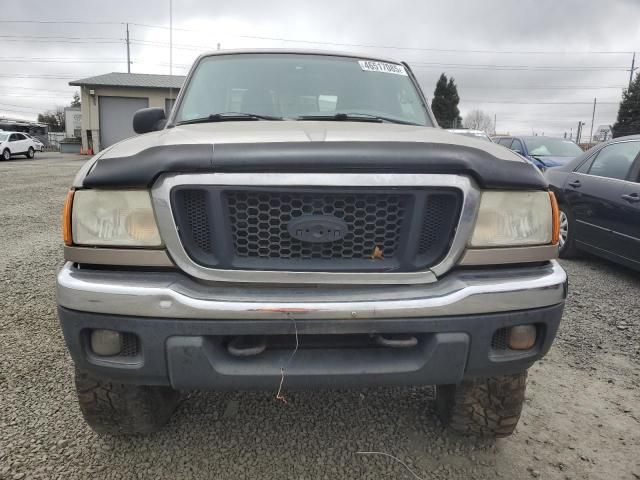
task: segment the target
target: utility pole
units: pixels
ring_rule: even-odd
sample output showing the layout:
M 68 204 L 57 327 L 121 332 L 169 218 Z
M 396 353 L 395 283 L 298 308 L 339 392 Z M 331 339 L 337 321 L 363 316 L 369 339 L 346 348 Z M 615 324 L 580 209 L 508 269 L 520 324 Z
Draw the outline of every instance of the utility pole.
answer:
M 579 144 L 581 139 L 582 127 L 584 124 L 584 122 L 580 121 L 579 120 L 578 124 L 576 136 L 576 143 Z
M 633 54 L 631 67 L 630 70 L 629 86 L 628 87 L 630 90 L 633 79 L 634 71 L 636 70 L 635 65 L 635 51 Z
M 594 121 L 596 108 L 597 98 L 594 98 L 593 110 L 592 115 L 591 127 L 590 131 L 590 135 L 589 144 L 593 143 L 592 142 L 593 134 Z
M 569 140 L 573 140 L 572 130 L 572 126 L 570 129 L 570 135 Z
M 127 73 L 131 73 L 130 68 L 131 63 L 130 58 L 130 44 L 129 27 L 129 23 L 126 23 L 126 40 L 127 60 Z

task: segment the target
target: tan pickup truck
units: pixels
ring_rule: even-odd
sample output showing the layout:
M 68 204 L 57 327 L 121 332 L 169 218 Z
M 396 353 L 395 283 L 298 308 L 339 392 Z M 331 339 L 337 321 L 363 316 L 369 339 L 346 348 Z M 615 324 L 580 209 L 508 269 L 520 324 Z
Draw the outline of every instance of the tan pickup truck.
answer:
M 165 425 L 182 391 L 192 389 L 234 390 L 261 389 L 283 400 L 292 389 L 349 388 L 383 385 L 437 385 L 437 413 L 455 430 L 473 435 L 502 436 L 512 434 L 523 406 L 527 369 L 548 351 L 562 317 L 568 277 L 556 261 L 559 226 L 556 202 L 538 170 L 513 152 L 492 143 L 440 130 L 407 63 L 350 54 L 295 51 L 235 51 L 204 54 L 194 63 L 168 120 L 161 109 L 142 109 L 132 119 L 137 135 L 96 154 L 79 172 L 66 200 L 64 224 L 66 262 L 57 278 L 60 323 L 75 365 L 79 402 L 87 422 L 99 433 L 149 433 Z

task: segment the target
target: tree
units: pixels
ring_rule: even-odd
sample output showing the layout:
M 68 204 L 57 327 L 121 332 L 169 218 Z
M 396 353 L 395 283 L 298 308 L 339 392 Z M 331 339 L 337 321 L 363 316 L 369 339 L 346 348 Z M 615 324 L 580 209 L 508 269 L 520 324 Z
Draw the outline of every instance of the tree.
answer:
M 49 126 L 49 130 L 53 132 L 61 132 L 65 130 L 65 115 L 63 107 L 56 107 L 56 109 L 47 111 L 44 113 L 38 114 L 37 121 L 41 123 L 45 124 Z
M 481 110 L 473 110 L 466 115 L 464 119 L 464 127 L 469 129 L 480 130 L 490 134 L 493 130 L 493 121 L 490 116 L 486 114 Z
M 78 109 L 81 105 L 80 96 L 78 92 L 77 91 L 73 93 L 73 98 L 70 104 L 70 107 L 78 107 Z
M 624 91 L 622 100 L 619 109 L 616 123 L 612 127 L 614 138 L 627 135 L 640 134 L 640 75 L 637 75 L 630 88 Z
M 455 128 L 461 125 L 461 121 L 460 112 L 458 106 L 460 99 L 457 91 L 457 87 L 453 78 L 447 79 L 446 75 L 442 73 L 436 85 L 431 107 L 439 125 L 445 128 Z
M 58 106 L 55 110 L 49 110 L 43 113 L 38 114 L 37 121 L 49 126 L 49 130 L 53 132 L 61 132 L 65 131 L 65 113 L 63 107 Z M 80 107 L 81 105 L 79 92 L 75 91 L 72 100 L 70 103 L 70 107 Z

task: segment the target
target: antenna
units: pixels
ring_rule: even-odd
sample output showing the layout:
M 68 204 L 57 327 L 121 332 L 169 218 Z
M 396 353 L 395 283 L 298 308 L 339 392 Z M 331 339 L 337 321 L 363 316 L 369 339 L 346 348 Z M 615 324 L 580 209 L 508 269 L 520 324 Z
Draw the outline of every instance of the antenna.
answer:
M 169 75 L 172 76 L 172 0 L 169 0 Z M 171 106 L 173 100 L 172 93 L 172 87 L 170 83 L 169 94 L 169 102 Z M 173 81 L 170 77 L 170 82 Z

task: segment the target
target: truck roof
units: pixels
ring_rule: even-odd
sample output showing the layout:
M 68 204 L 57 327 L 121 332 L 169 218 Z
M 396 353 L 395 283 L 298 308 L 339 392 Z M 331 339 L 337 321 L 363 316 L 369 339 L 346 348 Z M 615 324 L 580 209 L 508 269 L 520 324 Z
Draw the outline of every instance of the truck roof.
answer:
M 290 49 L 292 48 L 280 49 L 275 48 L 267 49 L 257 49 L 237 49 L 209 51 L 202 54 L 198 57 L 197 61 L 205 57 L 223 55 L 263 54 L 281 54 L 304 55 L 312 55 L 333 56 L 371 60 L 375 60 L 390 63 L 394 63 L 398 64 L 403 63 L 403 61 L 360 52 L 351 52 L 327 50 L 315 49 Z

